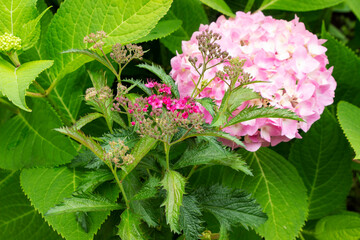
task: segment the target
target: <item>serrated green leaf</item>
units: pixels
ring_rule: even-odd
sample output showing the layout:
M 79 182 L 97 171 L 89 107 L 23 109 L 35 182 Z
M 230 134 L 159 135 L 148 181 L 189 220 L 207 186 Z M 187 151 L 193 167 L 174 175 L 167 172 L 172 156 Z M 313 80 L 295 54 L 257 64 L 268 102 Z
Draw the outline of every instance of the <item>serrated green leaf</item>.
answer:
M 165 175 L 161 183 L 163 187 L 167 192 L 165 201 L 163 202 L 161 206 L 165 206 L 165 212 L 167 224 L 169 224 L 172 231 L 178 233 L 180 232 L 179 215 L 180 217 L 180 206 L 182 205 L 183 195 L 185 192 L 185 185 L 186 179 L 181 174 L 177 172 L 172 170 L 168 170 Z
M 247 176 L 242 173 L 237 173 L 228 169 L 224 169 L 222 173 L 224 183 L 229 186 L 244 189 L 252 195 L 263 208 L 269 219 L 266 223 L 255 229 L 259 234 L 267 239 L 294 239 L 298 234 L 305 222 L 307 215 L 307 202 L 306 189 L 301 179 L 294 166 L 280 155 L 270 149 L 262 148 L 255 153 L 242 151 L 246 160 L 253 172 L 254 177 Z
M 142 184 L 139 179 L 136 173 L 132 172 L 124 179 L 123 183 L 125 191 L 128 196 L 130 200 L 130 207 L 134 212 L 136 214 L 140 216 L 142 220 L 143 220 L 147 223 L 149 227 L 155 227 L 159 225 L 160 211 L 159 205 L 162 203 L 156 198 L 141 200 L 133 200 L 134 196 L 141 190 Z
M 17 106 L 22 109 L 26 111 L 31 111 L 27 106 L 25 100 L 25 94 L 30 85 L 37 77 L 41 72 L 53 65 L 53 61 L 51 60 L 47 61 L 47 60 L 27 62 L 16 68 L 8 62 L 0 58 L 0 80 L 1 78 L 0 91 L 10 100 Z
M 135 160 L 134 160 L 132 164 L 124 166 L 123 168 L 123 172 L 121 176 L 122 181 L 137 165 L 146 154 L 154 147 L 157 142 L 157 140 L 147 136 L 145 136 L 139 140 L 132 150 L 131 154 L 133 155 Z
M 195 101 L 200 103 L 210 114 L 213 118 L 215 115 L 215 109 L 217 105 L 216 104 L 213 99 L 209 98 L 203 98 L 199 99 L 195 99 Z
M 360 107 L 360 87 L 359 83 L 360 75 L 360 71 L 357 70 L 360 69 L 360 58 L 349 48 L 343 44 L 338 41 L 328 33 L 326 31 L 323 25 L 322 31 L 321 38 L 328 40 L 323 45 L 328 49 L 326 53 L 328 57 L 330 66 L 335 66 L 333 70 L 332 76 L 336 79 L 337 87 L 335 93 L 335 102 L 342 100 L 347 101 Z
M 74 128 L 77 130 L 79 130 L 84 126 L 98 118 L 104 116 L 100 113 L 94 112 L 96 113 L 90 113 L 83 117 L 82 117 L 78 120 L 77 121 L 74 125 Z
M 65 213 L 88 212 L 103 212 L 121 209 L 126 208 L 122 205 L 120 205 L 102 196 L 91 194 L 76 194 L 69 198 L 65 198 L 64 201 L 49 209 L 45 214 L 45 216 L 65 214 Z
M 205 142 L 199 142 L 193 145 L 189 145 L 188 149 L 184 153 L 181 157 L 175 164 L 172 168 L 176 169 L 194 165 L 200 165 L 204 164 L 215 165 L 221 165 L 230 167 L 237 171 L 242 171 L 248 175 L 252 175 L 252 174 L 246 163 L 239 154 L 229 151 L 217 141 L 214 138 L 209 141 Z
M 304 0 L 300 1 L 284 0 L 265 0 L 262 4 L 260 8 L 261 10 L 266 9 L 273 9 L 291 11 L 312 11 L 331 7 L 336 5 L 344 1 L 345 0 Z
M 245 145 L 237 138 L 233 136 L 228 133 L 222 131 L 218 131 L 212 130 L 208 129 L 210 130 L 206 130 L 200 133 L 194 133 L 187 135 L 186 139 L 187 138 L 188 138 L 200 136 L 211 136 L 215 137 L 222 138 L 229 140 L 233 142 L 237 145 L 245 147 Z
M 150 89 L 146 87 L 142 81 L 137 79 L 123 79 L 122 82 L 127 82 L 137 86 L 138 87 L 143 91 L 149 96 L 153 94 L 152 93 Z
M 140 190 L 136 194 L 132 199 L 133 200 L 142 200 L 154 197 L 156 196 L 158 192 L 158 188 L 160 185 L 160 181 L 157 177 L 151 176 L 144 184 Z
M 140 228 L 141 220 L 140 222 L 140 217 L 134 213 L 129 209 L 126 209 L 121 215 L 121 219 L 120 224 L 118 227 L 119 229 L 117 234 L 121 237 L 122 240 L 141 240 L 145 239 L 143 235 L 142 231 Z
M 202 208 L 207 211 L 213 214 L 219 222 L 226 230 L 230 230 L 231 226 L 236 226 L 240 224 L 246 228 L 251 227 L 258 227 L 262 224 L 267 220 L 266 214 L 262 212 L 260 205 L 248 194 L 241 190 L 237 189 L 232 189 L 219 185 L 213 185 L 207 188 L 202 187 L 196 190 L 195 194 Z
M 235 17 L 235 15 L 227 4 L 224 0 L 200 0 L 202 3 L 230 17 Z
M 0 35 L 6 33 L 11 33 L 19 37 L 23 29 L 22 28 L 26 23 L 34 18 L 38 15 L 36 7 L 36 0 L 0 0 Z
M 360 108 L 357 107 L 351 104 L 344 101 L 340 101 L 338 105 L 338 110 L 337 114 L 341 127 L 350 143 L 356 154 L 355 158 L 360 160 L 360 131 L 359 126 L 360 112 Z
M 201 234 L 203 227 L 200 225 L 204 222 L 200 219 L 202 215 L 197 199 L 194 196 L 190 195 L 186 196 L 186 194 L 183 198 L 183 204 L 180 208 L 180 226 L 182 230 L 184 233 L 185 239 L 190 240 L 194 239 L 197 240 Z
M 174 54 L 176 54 L 176 51 L 181 52 L 181 43 L 185 40 L 189 40 L 194 31 L 198 31 L 200 24 L 208 24 L 208 19 L 203 7 L 199 0 L 175 0 L 166 16 L 163 18 L 170 20 L 178 19 L 182 21 L 182 26 L 176 31 L 169 36 L 165 38 L 160 39 L 160 42 L 166 47 Z
M 85 63 L 91 61 L 91 58 L 81 55 L 66 54 L 61 56 L 57 53 L 70 49 L 79 49 L 84 47 L 83 38 L 89 33 L 104 30 L 108 35 L 105 41 L 109 44 L 132 42 L 144 36 L 146 36 L 168 10 L 173 0 L 150 0 L 146 1 L 140 0 L 133 0 L 130 5 L 129 2 L 124 0 L 101 0 L 95 2 L 91 0 L 75 0 L 73 1 L 65 1 L 60 7 L 53 19 L 48 29 L 46 36 L 46 40 L 48 52 L 48 56 L 55 61 L 54 66 L 50 72 L 51 82 L 58 81 L 70 72 L 74 71 Z M 108 53 L 111 48 L 106 48 Z
M 171 86 L 171 90 L 175 97 L 177 98 L 181 97 L 180 96 L 177 86 L 174 81 L 161 67 L 154 64 L 151 65 L 147 64 L 139 64 L 138 67 L 146 69 L 158 76 L 162 82 L 169 86 Z
M 82 173 L 74 169 L 69 169 L 65 167 L 59 168 L 27 169 L 22 171 L 20 179 L 23 190 L 29 198 L 33 206 L 43 215 L 52 207 L 62 202 L 65 198 L 69 198 L 76 189 L 80 182 Z M 69 213 L 57 215 L 44 216 L 45 220 L 59 233 L 67 240 L 75 240 L 92 239 L 94 234 L 95 234 L 110 213 L 110 211 L 104 212 L 92 212 L 88 213 L 90 224 L 88 233 L 87 234 L 77 222 L 75 217 L 75 213 Z M 111 185 L 107 185 L 99 189 L 99 193 L 115 203 L 119 193 L 119 188 L 113 184 Z
M 337 215 L 327 216 L 319 220 L 316 226 L 315 231 L 315 235 L 318 240 L 340 240 L 338 239 L 347 240 L 358 240 L 360 235 L 360 215 L 354 212 L 351 214 L 341 214 Z
M 228 122 L 224 127 L 226 127 L 242 122 L 254 119 L 261 118 L 279 118 L 295 120 L 299 121 L 303 121 L 298 115 L 290 110 L 286 109 L 279 109 L 272 107 L 258 108 L 260 107 L 249 107 L 244 109 Z
M 41 30 L 40 29 L 40 25 L 39 23 L 41 19 L 45 14 L 50 7 L 46 8 L 41 14 L 34 19 L 28 22 L 24 25 L 22 26 L 23 30 L 20 34 L 20 38 L 22 39 L 21 45 L 22 43 L 22 50 L 25 51 L 31 48 L 36 44 L 39 39 Z
M 350 7 L 353 12 L 357 17 L 360 21 L 360 1 L 356 0 L 345 0 L 345 1 L 349 7 Z
M 26 239 L 31 240 L 45 239 L 52 240 L 59 240 L 63 239 L 52 230 L 37 211 L 33 208 L 21 189 L 19 179 L 19 172 L 13 172 L 2 170 L 0 168 L 0 239 L 22 240 Z
M 319 121 L 314 123 L 309 132 L 306 133 L 301 140 L 297 140 L 292 146 L 289 157 L 289 161 L 295 166 L 303 180 L 308 191 L 309 214 L 308 219 L 317 219 L 325 216 L 332 212 L 345 202 L 352 184 L 351 169 L 351 152 L 345 139 L 342 135 L 341 131 L 334 117 L 326 110 Z
M 45 166 L 49 167 L 53 166 L 57 166 L 61 164 L 69 163 L 76 153 L 74 148 L 69 139 L 53 130 L 54 128 L 58 127 L 62 124 L 54 112 L 44 100 L 37 99 L 33 106 L 33 112 L 31 113 L 20 111 L 18 115 L 9 120 L 0 127 L 0 154 L 1 158 L 0 165 L 1 168 L 17 170 L 26 167 Z
M 151 41 L 163 38 L 169 35 L 174 32 L 181 27 L 183 21 L 174 19 L 175 20 L 163 20 L 158 23 L 151 31 L 149 34 L 135 41 L 134 43 L 139 43 Z
M 101 184 L 108 181 L 112 180 L 114 177 L 112 173 L 109 170 L 99 169 L 95 171 L 88 171 L 85 173 L 81 182 L 77 189 L 77 191 L 82 192 L 87 192 L 91 193 L 92 192 Z
M 261 97 L 262 96 L 258 93 L 248 88 L 244 87 L 242 87 L 235 89 L 230 95 L 228 104 L 229 112 L 233 112 L 234 111 L 242 104 L 246 101 L 252 100 L 255 99 L 260 99 Z

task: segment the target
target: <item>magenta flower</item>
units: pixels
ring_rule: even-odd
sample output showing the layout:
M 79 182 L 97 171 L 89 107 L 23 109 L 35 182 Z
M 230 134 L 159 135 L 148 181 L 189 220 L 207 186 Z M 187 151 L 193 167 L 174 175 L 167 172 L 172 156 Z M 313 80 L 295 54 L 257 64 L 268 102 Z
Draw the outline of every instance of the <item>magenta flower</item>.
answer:
M 327 49 L 321 45 L 326 41 L 317 38 L 317 36 L 306 30 L 304 24 L 296 17 L 293 21 L 277 20 L 260 12 L 254 14 L 237 12 L 235 18 L 227 19 L 223 16 L 219 17 L 217 21 L 207 25 L 201 25 L 199 30 L 193 34 L 190 40 L 182 43 L 183 54 L 178 54 L 171 61 L 172 68 L 171 75 L 177 84 L 181 97 L 191 96 L 200 75 L 195 70 L 189 61 L 189 57 L 199 59 L 198 64 L 202 61 L 196 37 L 203 31 L 207 29 L 219 34 L 223 37 L 217 41 L 223 51 L 227 51 L 231 57 L 238 57 L 245 60 L 244 70 L 252 76 L 254 81 L 265 81 L 261 83 L 256 83 L 246 86 L 257 92 L 263 97 L 269 100 L 268 104 L 277 108 L 285 108 L 293 111 L 306 121 L 300 122 L 293 120 L 269 118 L 257 119 L 244 122 L 225 128 L 224 131 L 240 138 L 244 136 L 244 142 L 248 150 L 255 151 L 261 146 L 275 145 L 281 142 L 296 138 L 300 138 L 299 129 L 306 132 L 314 122 L 320 118 L 325 106 L 332 104 L 336 85 L 335 79 L 331 76 L 332 68 L 327 69 L 328 59 L 325 54 Z M 204 81 L 214 80 L 196 97 L 200 98 L 210 97 L 219 105 L 228 87 L 223 81 L 215 76 L 216 72 L 222 70 L 227 63 L 222 63 L 206 72 L 204 77 Z M 245 103 L 237 109 L 237 113 L 248 105 L 263 105 L 264 101 L 254 100 Z M 206 120 L 209 124 L 213 118 L 203 109 Z M 216 64 L 220 60 L 214 59 L 211 65 Z

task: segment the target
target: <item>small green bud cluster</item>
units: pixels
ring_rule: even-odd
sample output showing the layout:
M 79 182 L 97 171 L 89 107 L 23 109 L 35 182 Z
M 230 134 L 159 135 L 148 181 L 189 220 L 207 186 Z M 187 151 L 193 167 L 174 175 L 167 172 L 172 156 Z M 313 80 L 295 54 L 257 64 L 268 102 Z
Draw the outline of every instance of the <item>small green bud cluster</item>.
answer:
M 21 49 L 21 40 L 20 38 L 13 35 L 13 34 L 6 33 L 0 36 L 0 51 L 5 52 L 9 52 L 19 50 Z
M 129 150 L 129 147 L 125 145 L 124 140 L 123 142 L 120 138 L 117 142 L 113 141 L 109 142 L 110 148 L 110 150 L 104 154 L 104 160 L 111 164 L 115 164 L 115 167 L 119 168 L 124 165 L 129 165 L 133 163 L 135 159 L 133 155 L 126 152 L 130 151 Z
M 243 67 L 246 61 L 245 59 L 241 60 L 238 58 L 233 58 L 229 60 L 230 65 L 227 65 L 223 67 L 223 71 L 218 71 L 215 75 L 227 83 L 232 82 L 239 82 L 241 86 L 242 85 L 247 84 L 251 82 L 252 78 L 250 74 L 245 72 L 244 71 Z
M 112 53 L 110 53 L 110 57 L 116 62 L 120 65 L 125 64 L 129 62 L 134 59 L 138 59 L 142 60 L 142 56 L 144 55 L 144 52 L 141 46 L 136 45 L 132 44 L 122 45 L 118 43 L 112 46 Z
M 83 42 L 86 43 L 93 43 L 95 44 L 91 47 L 94 49 L 101 49 L 104 44 L 103 39 L 106 38 L 107 38 L 107 34 L 103 31 L 97 31 L 95 35 L 95 33 L 91 33 L 87 36 L 84 37 Z
M 108 86 L 104 86 L 106 87 L 102 87 L 100 90 L 96 90 L 93 86 L 93 88 L 88 88 L 86 91 L 85 99 L 86 101 L 90 101 L 101 102 L 108 99 L 112 99 L 113 97 L 112 91 Z

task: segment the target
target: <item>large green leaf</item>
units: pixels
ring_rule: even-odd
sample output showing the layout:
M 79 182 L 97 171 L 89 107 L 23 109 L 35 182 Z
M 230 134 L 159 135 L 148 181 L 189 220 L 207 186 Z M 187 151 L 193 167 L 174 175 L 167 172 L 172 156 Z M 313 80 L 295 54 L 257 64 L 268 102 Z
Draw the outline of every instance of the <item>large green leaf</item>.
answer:
M 269 218 L 267 222 L 256 229 L 258 233 L 267 239 L 294 239 L 298 234 L 305 222 L 307 214 L 307 202 L 306 189 L 299 175 L 293 165 L 286 160 L 282 156 L 271 150 L 266 148 L 262 148 L 254 153 L 243 151 L 245 158 L 253 172 L 253 177 L 227 169 L 221 173 L 225 184 L 245 190 L 253 196 L 261 206 Z
M 341 131 L 334 117 L 326 110 L 320 120 L 313 125 L 309 132 L 306 133 L 302 139 L 295 142 L 291 149 L 289 160 L 297 169 L 308 191 L 309 213 L 308 219 L 316 219 L 325 216 L 333 211 L 346 201 L 346 197 L 351 187 L 352 182 L 351 171 L 351 153 L 346 140 L 343 136 Z
M 21 189 L 19 182 L 19 173 L 1 170 L 0 171 L 0 239 L 22 240 L 26 239 L 31 240 L 45 239 L 50 240 L 59 240 L 62 238 L 52 230 L 37 211 L 33 208 Z
M 360 58 L 349 48 L 344 45 L 338 41 L 328 33 L 327 33 L 323 27 L 321 37 L 328 40 L 324 45 L 328 49 L 326 54 L 329 59 L 330 66 L 335 66 L 333 72 L 333 76 L 336 80 L 338 85 L 335 94 L 335 101 L 343 100 L 354 104 L 360 107 L 360 71 L 358 71 L 360 68 Z
M 25 100 L 25 94 L 30 85 L 37 77 L 41 72 L 48 68 L 52 66 L 53 61 L 48 61 L 44 60 L 40 61 L 34 61 L 28 62 L 24 64 L 17 68 L 8 62 L 0 58 L 0 91 L 5 95 L 17 106 L 26 111 L 31 111 L 27 106 Z
M 19 36 L 23 30 L 22 28 L 26 23 L 34 18 L 38 15 L 36 5 L 37 0 L 0 0 L 0 35 L 4 34 L 5 32 L 14 34 L 15 36 Z
M 315 233 L 317 240 L 358 240 L 360 235 L 360 214 L 353 212 L 344 212 L 346 213 L 331 216 L 327 216 L 321 219 L 316 225 Z
M 235 17 L 235 15 L 227 4 L 224 0 L 200 0 L 201 2 L 214 9 L 230 17 Z
M 251 227 L 251 228 L 258 227 L 262 224 L 267 220 L 266 214 L 263 213 L 261 208 L 259 204 L 247 193 L 241 190 L 237 189 L 232 189 L 219 185 L 212 185 L 211 187 L 207 188 L 202 187 L 196 190 L 195 194 L 202 208 L 203 209 L 213 214 L 220 223 L 226 230 L 230 230 L 232 226 L 237 226 L 241 224 L 246 228 Z
M 53 130 L 55 128 L 61 126 L 62 123 L 59 121 L 58 117 L 44 100 L 37 99 L 33 107 L 33 113 L 29 113 L 20 111 L 18 115 L 9 120 L 3 125 L 0 128 L 0 154 L 1 156 L 0 167 L 7 169 L 20 169 L 25 167 L 44 166 L 51 167 L 70 162 L 76 153 L 75 149 L 68 138 Z
M 356 0 L 345 0 L 345 1 L 357 17 L 360 21 L 360 1 Z
M 141 38 L 135 41 L 134 43 L 140 43 L 154 40 L 163 38 L 171 34 L 180 28 L 182 24 L 182 22 L 183 21 L 174 19 L 175 20 L 163 20 L 158 23 L 151 31 L 151 32 L 144 37 Z
M 340 101 L 338 105 L 338 111 L 337 113 L 340 124 L 353 149 L 355 150 L 356 154 L 355 158 L 360 160 L 360 131 L 359 126 L 360 112 L 360 108 L 357 107 L 351 104 L 344 101 Z
M 81 179 L 81 172 L 64 167 L 60 168 L 25 169 L 21 172 L 21 184 L 24 191 L 31 201 L 32 205 L 43 215 L 51 208 L 60 203 L 63 202 L 64 198 L 69 198 L 71 195 L 77 188 Z M 50 215 L 43 218 L 63 237 L 68 240 L 75 240 L 92 239 L 94 234 L 96 233 L 111 211 L 106 211 L 104 212 L 92 212 L 88 213 L 90 225 L 87 234 L 76 221 L 75 213 L 69 213 L 58 215 Z M 118 196 L 119 190 L 116 185 L 106 185 L 101 190 L 102 194 L 114 203 Z
M 260 8 L 261 9 L 274 9 L 290 11 L 312 11 L 320 9 L 322 9 L 334 6 L 344 1 L 345 0 L 303 0 L 299 1 L 287 0 L 265 0 Z
M 184 196 L 183 199 L 183 204 L 180 208 L 180 226 L 182 230 L 184 233 L 185 239 L 190 240 L 194 239 L 198 239 L 203 229 L 202 225 L 200 225 L 204 222 L 200 219 L 202 215 L 201 211 L 200 206 L 197 200 L 193 195 L 188 195 L 190 196 Z
M 54 65 L 50 72 L 51 82 L 60 80 L 67 74 L 75 70 L 85 63 L 93 60 L 85 55 L 63 54 L 59 53 L 69 49 L 79 49 L 84 48 L 83 39 L 89 33 L 103 30 L 108 34 L 107 43 L 112 44 L 117 42 L 122 43 L 129 43 L 147 35 L 151 30 L 168 10 L 173 0 L 101 0 L 97 1 L 89 0 L 75 0 L 64 2 L 53 19 L 47 31 L 46 38 L 48 53 L 48 57 L 55 60 Z
M 171 170 L 167 170 L 167 171 L 161 183 L 163 187 L 167 192 L 165 201 L 163 202 L 162 206 L 165 206 L 165 209 L 167 224 L 169 224 L 172 231 L 179 233 L 180 231 L 179 217 L 180 215 L 180 206 L 182 205 L 183 195 L 185 191 L 185 178 L 179 173 L 175 171 Z
M 183 40 L 189 40 L 194 31 L 198 31 L 200 24 L 207 24 L 208 20 L 207 16 L 199 0 L 175 0 L 171 7 L 169 12 L 165 17 L 165 19 L 180 19 L 182 22 L 182 26 L 176 31 L 169 36 L 165 38 L 160 39 L 160 42 L 166 46 L 172 53 L 176 54 L 176 51 L 181 52 L 181 44 Z
M 121 218 L 120 225 L 117 227 L 119 228 L 118 233 L 122 240 L 141 240 L 145 239 L 141 230 L 140 225 L 141 224 L 140 217 L 134 213 L 129 209 L 127 209 L 121 214 Z
M 212 165 L 221 165 L 230 167 L 238 171 L 242 171 L 248 175 L 252 175 L 252 174 L 246 163 L 239 154 L 232 152 L 228 150 L 223 146 L 215 139 L 209 139 L 209 141 L 198 142 L 195 144 L 190 144 L 189 146 L 181 157 L 176 163 L 173 167 L 174 169 L 181 168 L 194 165 L 201 165 L 205 164 Z

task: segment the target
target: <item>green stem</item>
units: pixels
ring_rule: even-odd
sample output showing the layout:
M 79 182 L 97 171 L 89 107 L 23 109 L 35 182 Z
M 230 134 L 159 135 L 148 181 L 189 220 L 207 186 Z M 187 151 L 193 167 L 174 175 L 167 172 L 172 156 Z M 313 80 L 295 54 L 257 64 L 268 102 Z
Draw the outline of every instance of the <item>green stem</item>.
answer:
M 187 176 L 186 178 L 189 179 L 191 177 L 198 167 L 196 164 L 195 166 L 193 166 L 191 170 Z
M 46 91 L 36 80 L 33 82 L 35 87 L 41 94 L 46 95 Z
M 302 232 L 303 233 L 307 235 L 314 235 L 316 234 L 312 231 L 307 230 L 303 229 Z
M 17 54 L 16 52 L 11 52 L 7 54 L 12 62 L 15 66 L 15 67 L 19 67 L 21 65 Z
M 127 209 L 131 208 L 130 207 L 128 199 L 126 194 L 122 183 L 119 179 L 116 172 L 116 166 L 114 170 L 110 164 L 109 166 L 119 187 L 123 196 Z
M 26 96 L 37 98 L 42 98 L 46 97 L 46 96 L 40 93 L 26 92 Z
M 166 158 L 167 171 L 168 170 L 170 169 L 170 165 L 169 161 L 170 163 L 169 156 L 170 148 L 170 144 L 169 144 L 166 142 L 164 142 L 164 147 Z
M 244 12 L 246 12 L 250 11 L 255 1 L 256 0 L 248 0 L 248 1 L 244 10 Z

